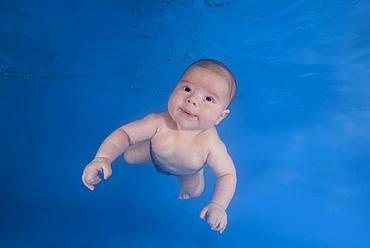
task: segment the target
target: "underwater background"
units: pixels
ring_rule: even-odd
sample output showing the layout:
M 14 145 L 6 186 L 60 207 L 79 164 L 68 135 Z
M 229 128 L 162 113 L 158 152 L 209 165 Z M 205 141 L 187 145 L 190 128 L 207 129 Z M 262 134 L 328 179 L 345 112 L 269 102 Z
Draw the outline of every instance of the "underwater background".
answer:
M 370 247 L 370 1 L 348 0 L 216 1 L 147 1 L 92 0 L 88 1 L 0 0 L 0 152 L 0 247 L 280 247 Z M 238 83 L 238 94 L 230 107 L 232 113 L 217 128 L 235 162 L 238 174 L 237 190 L 228 210 L 229 223 L 224 234 L 211 231 L 206 222 L 199 219 L 199 212 L 212 196 L 216 177 L 206 168 L 206 190 L 199 198 L 183 201 L 177 200 L 178 186 L 176 178 L 158 174 L 151 165 L 135 166 L 126 164 L 121 156 L 113 164 L 113 176 L 91 192 L 83 186 L 80 178 L 84 167 L 93 157 L 104 138 L 119 126 L 142 117 L 151 112 L 165 111 L 169 95 L 186 66 L 199 58 L 215 58 L 227 64 L 235 75 Z

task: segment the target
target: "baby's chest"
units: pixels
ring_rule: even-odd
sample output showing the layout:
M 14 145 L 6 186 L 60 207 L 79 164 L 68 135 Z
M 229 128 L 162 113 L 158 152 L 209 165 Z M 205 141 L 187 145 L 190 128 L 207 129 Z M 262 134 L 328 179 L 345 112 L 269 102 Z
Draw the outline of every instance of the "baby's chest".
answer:
M 203 145 L 199 141 L 198 143 L 194 142 L 191 143 L 182 141 L 174 137 L 168 136 L 157 136 L 152 139 L 152 148 L 153 152 L 158 158 L 162 163 L 166 163 L 170 165 L 192 169 L 197 169 L 203 167 L 207 156 L 206 151 Z

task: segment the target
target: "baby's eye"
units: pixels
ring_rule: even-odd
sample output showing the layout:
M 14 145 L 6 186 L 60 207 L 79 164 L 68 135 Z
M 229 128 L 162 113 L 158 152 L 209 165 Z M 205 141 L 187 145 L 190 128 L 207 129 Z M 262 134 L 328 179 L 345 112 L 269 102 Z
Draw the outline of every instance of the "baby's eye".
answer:
M 187 86 L 185 86 L 183 87 L 184 91 L 189 92 L 191 92 L 191 88 Z
M 209 102 L 214 102 L 215 101 L 213 97 L 209 96 L 205 97 L 205 100 Z

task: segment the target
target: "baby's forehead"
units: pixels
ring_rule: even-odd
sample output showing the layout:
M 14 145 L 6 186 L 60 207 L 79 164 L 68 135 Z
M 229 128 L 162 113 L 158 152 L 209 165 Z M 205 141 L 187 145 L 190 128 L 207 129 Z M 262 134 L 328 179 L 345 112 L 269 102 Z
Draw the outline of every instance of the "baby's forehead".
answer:
M 217 72 L 208 68 L 202 67 L 203 66 L 194 65 L 186 70 L 182 77 L 182 78 L 187 77 L 202 77 L 206 76 L 209 77 L 216 79 L 221 79 L 225 81 L 228 81 L 228 78 L 222 73 Z
M 212 84 L 212 82 L 208 82 L 210 87 L 214 87 L 223 88 L 225 87 L 227 91 L 231 91 L 231 84 L 228 77 L 223 73 L 203 67 L 203 66 L 194 65 L 186 70 L 184 74 L 182 75 L 181 80 L 186 82 L 187 81 L 195 84 L 199 83 L 203 80 L 212 80 L 213 82 L 216 80 L 219 82 L 224 82 L 224 84 Z

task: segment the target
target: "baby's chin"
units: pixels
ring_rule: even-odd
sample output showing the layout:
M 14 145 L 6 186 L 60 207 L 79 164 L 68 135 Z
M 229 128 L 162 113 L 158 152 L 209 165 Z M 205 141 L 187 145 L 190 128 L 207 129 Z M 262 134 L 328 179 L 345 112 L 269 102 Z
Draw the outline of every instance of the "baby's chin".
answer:
M 203 125 L 198 122 L 189 122 L 180 120 L 178 121 L 175 120 L 177 124 L 181 129 L 185 130 L 194 131 L 198 131 L 205 130 L 209 128 L 213 127 L 216 125 L 212 125 L 208 124 L 208 125 L 203 124 Z

